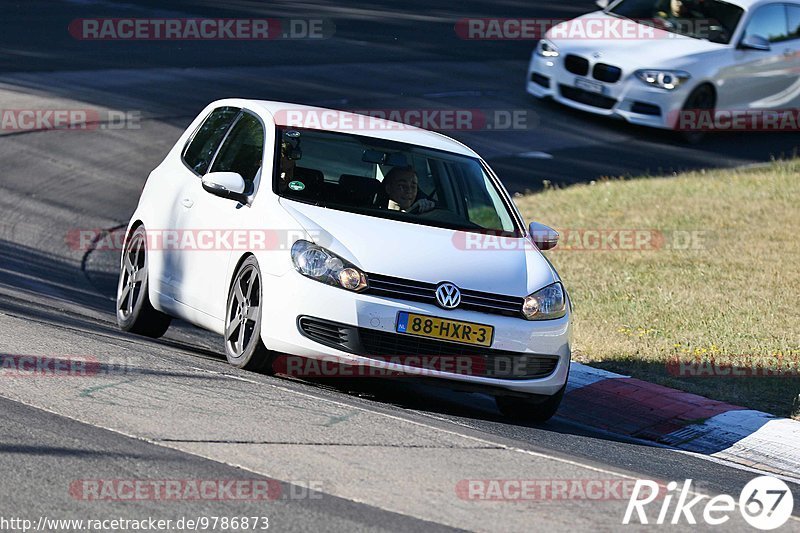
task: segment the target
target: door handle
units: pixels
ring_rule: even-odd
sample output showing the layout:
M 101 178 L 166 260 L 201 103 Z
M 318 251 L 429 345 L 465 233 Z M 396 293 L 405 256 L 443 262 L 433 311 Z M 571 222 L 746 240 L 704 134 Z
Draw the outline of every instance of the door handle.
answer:
M 187 208 L 192 208 L 194 204 L 193 200 L 192 200 L 189 198 L 184 198 L 181 203 L 182 203 L 183 206 Z

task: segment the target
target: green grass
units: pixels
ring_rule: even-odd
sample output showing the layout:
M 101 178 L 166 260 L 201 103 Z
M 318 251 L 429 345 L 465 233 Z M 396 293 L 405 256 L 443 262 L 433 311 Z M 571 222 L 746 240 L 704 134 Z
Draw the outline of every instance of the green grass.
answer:
M 561 230 L 565 245 L 546 253 L 559 271 L 575 305 L 574 360 L 746 407 L 800 418 L 793 404 L 800 394 L 800 371 L 792 377 L 683 377 L 667 371 L 667 363 L 676 359 L 712 361 L 721 364 L 774 366 L 776 360 L 797 369 L 800 356 L 800 159 L 756 169 L 693 172 L 668 178 L 611 179 L 518 197 L 516 201 L 527 220 L 536 220 Z M 581 230 L 642 230 L 656 246 L 597 251 L 580 249 Z

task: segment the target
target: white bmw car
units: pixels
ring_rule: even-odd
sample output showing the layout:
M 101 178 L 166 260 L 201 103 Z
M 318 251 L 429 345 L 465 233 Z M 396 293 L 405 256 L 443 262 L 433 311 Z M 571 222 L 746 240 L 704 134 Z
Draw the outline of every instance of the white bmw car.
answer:
M 793 0 L 616 0 L 606 8 L 557 25 L 549 29 L 533 53 L 528 71 L 527 92 L 539 98 L 550 97 L 565 105 L 596 114 L 619 117 L 635 124 L 666 129 L 684 129 L 698 121 L 677 124 L 682 112 L 712 113 L 716 115 L 759 110 L 794 111 L 800 102 L 800 3 Z M 620 33 L 620 23 L 627 33 Z
M 356 365 L 385 365 L 406 374 L 448 379 L 463 390 L 479 389 L 494 395 L 503 413 L 535 421 L 547 420 L 556 411 L 566 386 L 570 361 L 571 303 L 558 275 L 540 250 L 555 247 L 559 234 L 538 223 L 526 227 L 510 197 L 488 165 L 474 151 L 446 136 L 396 123 L 343 112 L 276 102 L 230 99 L 212 103 L 191 124 L 159 166 L 149 176 L 127 230 L 117 293 L 117 319 L 121 329 L 153 337 L 163 336 L 175 316 L 222 335 L 228 362 L 240 368 L 269 371 L 277 353 L 314 359 L 329 358 Z M 445 358 L 464 358 L 467 364 L 441 365 Z

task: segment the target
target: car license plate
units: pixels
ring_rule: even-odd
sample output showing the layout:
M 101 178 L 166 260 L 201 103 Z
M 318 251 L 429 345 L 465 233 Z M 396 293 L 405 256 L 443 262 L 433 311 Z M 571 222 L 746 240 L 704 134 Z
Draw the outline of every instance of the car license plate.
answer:
M 604 94 L 604 88 L 603 84 L 585 79 L 581 78 L 575 78 L 575 86 L 582 89 L 593 93 L 600 94 Z
M 451 320 L 405 312 L 399 312 L 396 331 L 399 333 L 422 337 L 433 338 L 473 345 L 489 347 L 492 343 L 494 327 L 490 326 L 467 322 Z

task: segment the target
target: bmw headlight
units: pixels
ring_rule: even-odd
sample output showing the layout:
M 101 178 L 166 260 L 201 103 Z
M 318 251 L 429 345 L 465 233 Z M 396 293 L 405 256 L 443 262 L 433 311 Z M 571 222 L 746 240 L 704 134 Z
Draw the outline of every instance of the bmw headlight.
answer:
M 691 78 L 690 74 L 684 71 L 658 70 L 638 70 L 635 74 L 641 81 L 648 85 L 671 91 L 677 88 L 687 81 Z
M 522 312 L 526 319 L 531 320 L 543 320 L 556 319 L 565 316 L 567 310 L 566 305 L 566 295 L 563 287 L 560 282 L 556 282 L 526 297 L 523 304 Z
M 541 39 L 538 44 L 536 49 L 536 53 L 541 57 L 554 58 L 560 56 L 559 51 L 557 47 L 550 41 L 546 39 Z
M 326 284 L 358 292 L 366 289 L 368 285 L 366 276 L 360 269 L 326 249 L 304 240 L 297 240 L 292 247 L 291 256 L 295 269 L 303 275 Z

